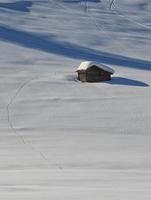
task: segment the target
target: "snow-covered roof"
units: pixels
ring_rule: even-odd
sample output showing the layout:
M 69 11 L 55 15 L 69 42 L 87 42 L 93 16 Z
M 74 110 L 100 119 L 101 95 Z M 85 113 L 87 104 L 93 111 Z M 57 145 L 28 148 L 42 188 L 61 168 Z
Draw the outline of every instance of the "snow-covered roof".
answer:
M 91 67 L 95 65 L 96 66 L 99 68 L 112 74 L 114 73 L 114 70 L 107 66 L 103 64 L 96 63 L 96 62 L 89 61 L 85 61 L 83 62 L 79 65 L 79 66 L 76 71 L 86 70 Z

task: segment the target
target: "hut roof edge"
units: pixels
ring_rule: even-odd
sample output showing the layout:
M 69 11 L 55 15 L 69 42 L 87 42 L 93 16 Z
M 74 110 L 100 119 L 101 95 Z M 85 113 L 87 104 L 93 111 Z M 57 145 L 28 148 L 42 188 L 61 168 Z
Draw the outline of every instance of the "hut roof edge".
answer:
M 77 71 L 77 72 L 82 70 L 86 70 L 91 67 L 95 65 L 96 66 L 101 69 L 103 69 L 103 70 L 108 72 L 112 74 L 114 73 L 114 70 L 107 66 L 103 64 L 98 63 L 90 61 L 86 61 L 82 62 L 79 66 L 76 71 Z

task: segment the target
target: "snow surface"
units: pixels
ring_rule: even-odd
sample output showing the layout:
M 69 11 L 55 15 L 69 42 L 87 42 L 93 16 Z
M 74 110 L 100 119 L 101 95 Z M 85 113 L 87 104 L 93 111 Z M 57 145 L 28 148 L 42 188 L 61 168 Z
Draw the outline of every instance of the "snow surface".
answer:
M 151 93 L 151 4 L 150 0 L 115 0 L 113 4 L 108 0 L 96 1 L 74 0 L 33 0 L 29 1 L 5 0 L 0 0 L 0 199 L 5 200 L 51 200 L 84 200 L 151 200 Z M 75 71 L 78 65 L 85 60 L 90 60 L 111 66 L 116 72 L 111 81 L 104 83 L 81 83 L 77 81 Z
M 111 73 L 112 75 L 114 72 L 114 70 L 109 67 L 105 65 L 93 62 L 89 61 L 85 61 L 81 63 L 77 69 L 77 71 L 82 70 L 86 70 L 91 67 L 93 66 L 97 66 L 98 68 L 103 69 L 103 70 Z

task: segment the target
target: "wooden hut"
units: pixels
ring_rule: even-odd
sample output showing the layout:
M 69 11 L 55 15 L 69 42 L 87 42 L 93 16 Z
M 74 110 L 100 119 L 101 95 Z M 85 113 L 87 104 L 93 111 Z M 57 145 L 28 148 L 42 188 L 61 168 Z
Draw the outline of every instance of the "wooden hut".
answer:
M 88 61 L 84 61 L 86 62 L 82 62 L 76 71 L 78 74 L 78 80 L 82 81 L 83 82 L 98 82 L 107 81 L 111 80 L 111 76 L 114 72 L 114 70 L 105 65 L 96 63 L 94 62 Z

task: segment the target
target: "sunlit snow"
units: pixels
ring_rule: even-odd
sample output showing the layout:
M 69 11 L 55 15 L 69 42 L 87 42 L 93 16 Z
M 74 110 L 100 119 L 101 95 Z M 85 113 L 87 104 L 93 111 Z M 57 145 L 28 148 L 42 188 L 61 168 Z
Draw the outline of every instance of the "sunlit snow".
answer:
M 0 199 L 5 200 L 76 200 L 151 200 L 151 103 L 151 4 L 150 0 L 70 0 L 33 0 L 29 1 L 5 0 L 0 0 Z M 110 67 L 115 70 L 111 81 L 100 83 L 82 83 L 77 80 L 76 70 L 82 61 L 89 61 L 101 63 Z

